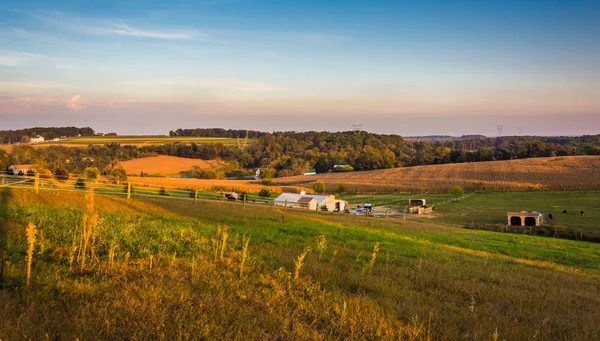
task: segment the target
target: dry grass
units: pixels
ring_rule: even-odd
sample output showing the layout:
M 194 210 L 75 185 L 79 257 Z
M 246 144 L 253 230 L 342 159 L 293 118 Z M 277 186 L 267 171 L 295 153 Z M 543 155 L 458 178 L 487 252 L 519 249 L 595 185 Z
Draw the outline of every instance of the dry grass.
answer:
M 30 222 L 26 228 L 27 242 L 28 247 L 27 250 L 27 276 L 26 283 L 29 288 L 31 274 L 31 267 L 33 259 L 33 253 L 36 241 L 36 235 L 37 231 L 35 225 Z
M 191 188 L 207 191 L 228 191 L 252 193 L 257 193 L 264 188 L 268 188 L 273 193 L 291 192 L 298 193 L 303 189 L 308 193 L 314 193 L 312 189 L 299 186 L 271 186 L 267 187 L 244 180 L 212 180 L 198 179 L 176 178 L 140 177 L 128 177 L 129 181 L 134 185 L 162 186 L 166 188 L 186 189 Z
M 205 160 L 184 158 L 172 156 L 161 155 L 159 156 L 147 157 L 121 162 L 120 165 L 126 170 L 128 174 L 140 174 L 142 171 L 146 173 L 153 174 L 169 175 L 196 169 L 205 169 L 222 167 L 226 163 L 222 160 Z
M 93 202 L 102 222 L 97 241 L 98 262 L 82 273 L 69 270 L 68 257 L 74 234 L 80 235 L 82 219 L 89 204 L 83 193 L 52 193 L 15 190 L 0 192 L 0 224 L 7 237 L 6 275 L 0 290 L 0 339 L 165 339 L 266 340 L 502 340 L 595 340 L 600 336 L 600 328 L 597 324 L 600 252 L 597 244 L 468 230 L 397 220 L 322 214 L 316 220 L 314 212 L 290 212 L 264 207 L 249 207 L 209 201 L 197 206 L 190 202 L 156 198 L 139 200 L 97 195 Z M 34 279 L 25 290 L 27 241 L 21 228 L 29 221 L 36 225 L 46 250 L 33 264 Z
M 467 190 L 492 190 L 497 191 L 520 190 L 555 189 L 600 189 L 600 156 L 570 156 L 566 157 L 534 158 L 517 160 L 454 164 L 419 166 L 360 172 L 319 174 L 315 176 L 297 176 L 274 179 L 276 184 L 281 185 L 285 184 L 309 187 L 316 181 L 324 181 L 329 191 L 334 191 L 339 183 L 344 183 L 347 192 L 419 192 L 434 191 L 445 192 L 456 186 L 460 186 Z

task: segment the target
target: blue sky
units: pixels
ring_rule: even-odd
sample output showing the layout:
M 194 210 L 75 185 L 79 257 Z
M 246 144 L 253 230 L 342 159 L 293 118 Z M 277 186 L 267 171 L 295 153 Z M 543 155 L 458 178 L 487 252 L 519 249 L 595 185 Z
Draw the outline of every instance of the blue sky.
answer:
M 89 125 L 101 131 L 116 131 L 123 134 L 164 133 L 176 128 L 213 126 L 267 130 L 347 130 L 355 123 L 361 123 L 370 131 L 408 135 L 435 134 L 496 134 L 496 124 L 505 124 L 505 134 L 587 134 L 600 133 L 600 1 L 583 1 L 287 1 L 217 0 L 195 1 L 22 1 L 4 0 L 0 2 L 0 130 L 41 125 Z

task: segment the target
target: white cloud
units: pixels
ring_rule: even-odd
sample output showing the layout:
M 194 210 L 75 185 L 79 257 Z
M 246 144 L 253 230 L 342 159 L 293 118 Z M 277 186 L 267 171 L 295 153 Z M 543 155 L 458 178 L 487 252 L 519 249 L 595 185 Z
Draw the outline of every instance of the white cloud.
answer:
M 149 38 L 171 40 L 189 40 L 205 38 L 209 35 L 205 33 L 199 32 L 195 30 L 167 30 L 145 29 L 133 27 L 122 20 L 114 19 L 105 19 L 87 18 L 64 14 L 60 12 L 52 11 L 40 11 L 28 13 L 33 17 L 48 24 L 64 29 L 87 34 L 102 34 Z
M 45 56 L 35 54 L 19 52 L 7 51 L 3 51 L 5 52 L 0 52 L 0 64 L 5 66 L 14 67 L 22 65 L 26 63 L 30 60 L 38 58 L 45 58 Z
M 267 50 L 268 51 L 263 51 L 259 53 L 259 55 L 264 57 L 275 58 L 279 56 L 278 54 L 273 51 Z
M 172 86 L 195 87 L 207 89 L 213 89 L 224 90 L 234 92 L 267 92 L 282 91 L 286 89 L 277 85 L 250 81 L 241 79 L 235 78 L 198 79 L 184 78 L 161 78 L 141 80 L 132 80 L 124 82 L 123 84 L 129 86 Z
M 79 111 L 85 109 L 85 107 L 83 104 L 79 95 L 76 95 L 71 98 L 72 99 L 67 100 L 66 105 L 67 108 L 74 111 Z

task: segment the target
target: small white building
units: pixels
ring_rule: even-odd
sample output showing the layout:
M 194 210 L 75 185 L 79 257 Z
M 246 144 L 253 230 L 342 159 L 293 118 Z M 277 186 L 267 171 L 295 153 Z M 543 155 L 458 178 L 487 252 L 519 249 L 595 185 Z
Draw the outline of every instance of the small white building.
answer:
M 27 172 L 31 171 L 35 171 L 35 169 L 39 166 L 36 164 L 24 164 L 22 165 L 13 165 L 9 166 L 8 170 L 14 175 L 18 175 L 22 172 L 23 175 L 27 175 Z
M 45 141 L 44 137 L 38 135 L 37 137 L 30 138 L 30 143 L 34 144 L 39 143 L 43 143 Z
M 282 207 L 285 206 L 287 200 L 287 207 L 296 208 L 310 209 L 314 210 L 318 207 L 323 210 L 332 212 L 335 211 L 343 211 L 347 205 L 346 201 L 335 199 L 335 196 L 331 195 L 306 194 L 302 193 L 298 194 L 292 193 L 283 193 L 274 200 L 274 205 Z

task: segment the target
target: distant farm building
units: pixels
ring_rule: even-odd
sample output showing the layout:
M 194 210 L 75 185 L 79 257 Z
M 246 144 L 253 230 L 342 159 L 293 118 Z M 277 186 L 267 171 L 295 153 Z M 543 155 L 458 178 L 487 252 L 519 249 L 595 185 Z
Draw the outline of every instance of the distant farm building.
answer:
M 521 212 L 508 212 L 507 216 L 508 218 L 508 225 L 513 226 L 540 226 L 543 222 L 543 214 L 536 212 L 530 212 L 523 211 Z
M 318 208 L 325 211 L 343 211 L 347 205 L 346 201 L 335 199 L 335 196 L 321 195 L 287 193 L 283 193 L 274 200 L 274 205 L 282 207 L 287 204 L 287 207 L 294 208 L 310 209 L 315 210 Z
M 415 214 L 425 214 L 432 213 L 433 207 L 428 207 L 426 204 L 426 199 L 409 199 L 408 206 L 408 213 Z
M 10 173 L 11 171 L 13 175 L 19 175 L 20 173 L 24 175 L 31 171 L 35 171 L 35 169 L 39 166 L 36 164 L 25 164 L 21 165 L 11 165 L 8 169 Z
M 45 141 L 44 137 L 37 135 L 39 136 L 30 138 L 30 142 L 31 144 L 42 143 Z
M 315 175 L 317 174 L 315 169 L 311 169 L 303 173 L 303 175 Z
M 238 200 L 238 194 L 234 192 L 225 192 L 224 194 L 224 198 L 228 200 L 234 200 L 232 201 Z

